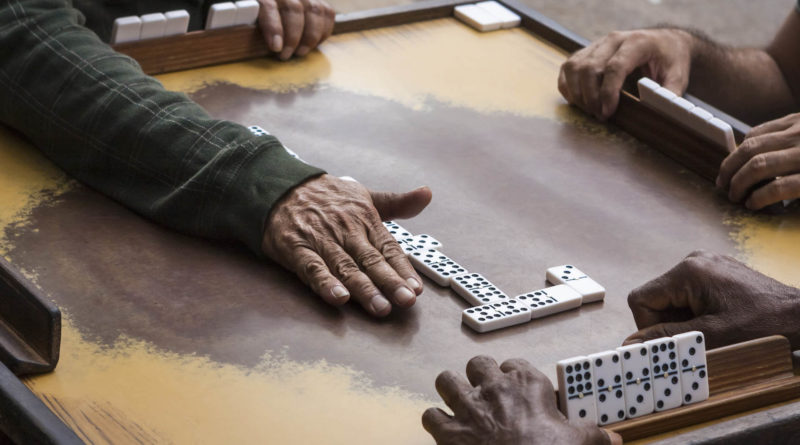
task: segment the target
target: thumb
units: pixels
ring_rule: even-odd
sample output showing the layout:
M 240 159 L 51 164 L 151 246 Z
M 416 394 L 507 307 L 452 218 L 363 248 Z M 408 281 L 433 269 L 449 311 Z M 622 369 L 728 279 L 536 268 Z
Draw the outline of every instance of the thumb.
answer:
M 424 186 L 409 192 L 403 193 L 379 192 L 370 192 L 373 203 L 383 221 L 410 218 L 420 213 L 430 202 L 432 198 L 432 192 L 428 187 Z
M 695 331 L 700 331 L 704 333 L 707 339 L 714 334 L 709 331 L 716 331 L 717 324 L 714 321 L 713 317 L 706 315 L 686 321 L 661 323 L 644 328 L 636 332 L 624 340 L 623 345 L 638 343 L 654 339 L 673 336 L 684 332 Z

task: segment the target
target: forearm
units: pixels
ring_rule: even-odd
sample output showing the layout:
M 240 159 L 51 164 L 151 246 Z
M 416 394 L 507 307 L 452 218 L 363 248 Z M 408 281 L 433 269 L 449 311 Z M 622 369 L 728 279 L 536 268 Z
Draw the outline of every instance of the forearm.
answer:
M 717 44 L 698 32 L 685 30 L 691 37 L 691 71 L 688 92 L 732 115 L 753 125 L 782 116 L 792 111 L 795 107 L 792 93 L 777 62 L 765 50 L 731 48 Z
M 113 51 L 90 31 L 79 25 L 77 12 L 68 8 L 65 1 L 54 0 L 0 1 L 0 120 L 24 133 L 53 161 L 73 176 L 143 214 L 173 228 L 203 236 L 240 240 L 259 253 L 264 223 L 273 204 L 291 188 L 322 171 L 290 159 L 274 137 L 253 137 L 246 128 L 233 123 L 213 119 L 184 95 L 166 91 L 158 81 L 143 74 L 134 61 Z

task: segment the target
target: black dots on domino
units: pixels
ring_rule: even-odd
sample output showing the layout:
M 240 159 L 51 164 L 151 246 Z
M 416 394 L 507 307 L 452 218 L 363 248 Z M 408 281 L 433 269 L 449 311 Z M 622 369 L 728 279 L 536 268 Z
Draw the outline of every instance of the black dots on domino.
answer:
M 605 414 L 603 414 L 600 419 L 602 423 L 604 423 L 608 422 L 608 416 Z
M 581 409 L 578 414 L 579 414 L 579 417 L 584 418 L 582 417 L 586 417 L 587 414 L 585 410 L 583 409 Z

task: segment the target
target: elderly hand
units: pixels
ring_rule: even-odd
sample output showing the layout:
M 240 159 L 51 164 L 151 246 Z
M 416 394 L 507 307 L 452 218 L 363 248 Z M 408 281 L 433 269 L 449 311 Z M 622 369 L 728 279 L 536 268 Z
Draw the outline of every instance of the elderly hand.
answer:
M 466 370 L 468 381 L 449 371 L 442 372 L 436 379 L 436 389 L 444 401 L 454 412 L 452 416 L 437 408 L 427 409 L 422 418 L 423 426 L 434 438 L 439 445 L 476 445 L 481 444 L 504 445 L 566 444 L 601 444 L 622 443 L 621 438 L 614 433 L 606 433 L 595 425 L 573 425 L 557 410 L 554 389 L 548 378 L 525 360 L 519 359 L 508 360 L 500 366 L 491 358 L 479 355 L 468 362 Z
M 717 186 L 728 191 L 728 198 L 734 202 L 744 201 L 746 207 L 756 211 L 779 201 L 800 198 L 800 114 L 792 114 L 760 125 L 751 130 L 742 144 L 723 161 L 717 180 Z
M 258 0 L 260 7 L 258 23 L 267 45 L 270 50 L 279 55 L 280 59 L 287 60 L 293 55 L 303 57 L 332 35 L 335 18 L 335 13 L 332 7 L 324 0 Z
M 342 305 L 352 297 L 372 315 L 382 317 L 391 312 L 392 304 L 402 307 L 411 307 L 422 290 L 422 281 L 408 261 L 404 252 L 382 224 L 382 220 L 412 217 L 422 211 L 431 200 L 431 192 L 426 186 L 404 194 L 371 192 L 359 183 L 340 179 L 328 174 L 307 181 L 294 189 L 275 206 L 269 218 L 263 240 L 263 250 L 268 256 L 294 272 L 324 300 L 331 305 Z
M 689 82 L 692 44 L 694 37 L 686 31 L 675 29 L 647 29 L 633 31 L 613 32 L 574 54 L 562 65 L 558 81 L 559 90 L 566 100 L 601 120 L 609 118 L 617 109 L 621 89 L 626 77 L 638 68 L 647 76 L 679 95 L 685 91 Z
M 628 301 L 639 331 L 627 338 L 625 344 L 633 343 L 695 330 L 703 332 L 711 348 L 776 334 L 785 335 L 795 349 L 800 347 L 800 330 L 798 322 L 800 318 L 800 290 L 783 284 L 751 269 L 731 257 L 699 251 L 691 254 L 671 270 L 630 293 Z

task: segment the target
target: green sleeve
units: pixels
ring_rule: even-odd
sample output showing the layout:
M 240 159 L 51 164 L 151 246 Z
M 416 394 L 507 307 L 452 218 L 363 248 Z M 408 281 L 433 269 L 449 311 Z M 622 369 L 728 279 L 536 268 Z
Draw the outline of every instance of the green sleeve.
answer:
M 244 126 L 213 118 L 183 94 L 168 91 L 154 78 L 144 75 L 135 61 L 112 50 L 81 24 L 82 16 L 64 0 L 0 0 L 0 121 L 23 133 L 56 164 L 78 179 L 147 217 L 178 230 L 205 237 L 240 240 L 260 255 L 264 225 L 271 208 L 288 190 L 323 171 L 291 158 L 274 137 L 254 137 Z

